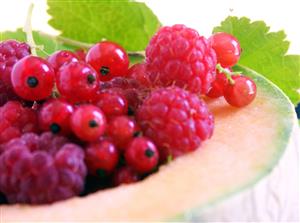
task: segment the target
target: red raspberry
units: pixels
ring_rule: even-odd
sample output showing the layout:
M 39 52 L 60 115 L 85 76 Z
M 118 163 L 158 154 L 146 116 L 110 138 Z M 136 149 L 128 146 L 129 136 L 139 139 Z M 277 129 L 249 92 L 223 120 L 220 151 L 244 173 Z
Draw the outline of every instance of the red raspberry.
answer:
M 115 144 L 118 148 L 120 150 L 124 150 L 129 142 L 130 142 L 132 138 L 138 135 L 140 130 L 135 120 L 127 116 L 117 116 L 110 120 L 107 131 L 107 133 L 112 139 Z
M 198 148 L 203 140 L 210 138 L 213 132 L 214 124 L 213 116 L 208 109 L 205 103 L 194 94 L 179 88 L 174 88 L 160 89 L 153 91 L 140 107 L 138 111 L 137 117 L 139 124 L 140 124 L 144 134 L 154 141 L 154 142 L 162 152 L 162 154 L 169 154 L 173 156 L 177 154 L 185 153 L 194 150 Z
M 224 73 L 220 73 L 217 69 L 217 73 L 216 78 L 212 83 L 211 87 L 207 94 L 208 97 L 212 98 L 216 98 L 220 97 L 224 95 L 224 90 L 228 83 L 228 79 Z M 229 68 L 224 68 L 228 71 L 230 72 L 233 71 Z
M 65 65 L 60 68 L 56 75 L 56 82 L 59 93 L 65 98 L 69 101 L 74 103 L 80 102 L 84 102 L 92 100 L 96 97 L 97 89 L 98 91 L 99 80 L 97 72 L 89 65 L 85 63 L 80 61 L 81 62 L 72 62 Z
M 128 104 L 126 98 L 121 94 L 115 91 L 107 91 L 105 92 L 100 92 L 97 97 L 97 102 L 96 100 L 95 105 L 99 107 L 104 113 L 107 117 L 110 117 L 122 115 L 126 115 L 128 112 Z
M 99 74 L 100 80 L 104 81 L 108 81 L 117 76 L 126 76 L 128 71 L 129 61 L 128 56 L 123 48 L 117 44 L 109 41 L 105 41 L 97 43 L 91 47 L 87 53 L 86 58 L 86 62 L 90 64 Z
M 98 175 L 100 177 L 107 176 L 105 175 L 109 174 L 114 170 L 118 163 L 119 159 L 119 154 L 117 149 L 115 148 L 114 144 L 107 140 L 104 140 L 99 143 L 93 143 L 89 145 L 85 149 L 85 160 L 90 174 L 94 175 Z
M 35 111 L 29 108 L 26 108 L 22 106 L 20 102 L 14 101 L 10 101 L 3 105 L 0 109 L 0 144 L 3 143 L 7 142 L 12 139 L 18 137 L 20 137 L 23 133 L 30 132 L 37 132 L 38 130 L 37 116 Z
M 71 116 L 73 112 L 73 106 L 70 104 L 62 100 L 58 99 L 52 99 L 43 104 L 38 114 L 39 114 L 39 125 L 40 129 L 46 131 L 50 131 L 55 134 L 57 133 L 64 134 L 69 134 L 71 131 L 70 122 Z
M 24 57 L 30 55 L 30 47 L 26 43 L 22 43 L 15 40 L 7 40 L 0 43 L 0 106 L 4 104 L 9 100 L 13 100 L 18 98 L 13 90 L 11 82 L 11 73 L 13 65 L 19 60 Z
M 136 171 L 134 171 L 131 167 L 125 166 L 118 169 L 116 170 L 113 176 L 113 185 L 116 186 L 123 184 L 128 184 L 136 182 L 139 180 L 139 177 Z
M 76 111 L 72 114 L 71 119 L 71 127 L 76 136 L 82 140 L 91 142 L 96 141 L 102 136 L 106 128 L 106 120 L 105 116 L 102 111 L 98 107 L 91 105 L 83 105 L 76 109 Z
M 54 82 L 55 74 L 53 69 L 49 63 L 45 60 L 39 57 L 33 56 L 26 56 L 20 60 L 14 65 L 11 76 L 12 85 L 16 94 L 25 99 L 32 101 L 41 100 L 45 99 L 51 95 L 54 86 Z
M 152 171 L 156 166 L 158 163 L 159 157 L 157 149 L 153 142 L 145 137 L 137 137 L 132 140 L 128 146 L 125 151 L 125 155 L 126 163 L 139 173 L 142 174 L 148 173 Z
M 77 62 L 80 60 L 75 53 L 72 52 L 67 50 L 60 50 L 62 51 L 57 51 L 51 55 L 49 57 L 47 60 L 52 66 L 56 72 L 60 69 L 59 68 L 65 64 L 72 62 Z
M 27 133 L 21 137 L 13 140 L 4 145 L 4 151 L 0 156 L 0 190 L 6 197 L 9 203 L 25 203 L 34 204 L 51 203 L 55 201 L 62 200 L 78 195 L 83 190 L 86 173 L 86 167 L 84 163 L 84 152 L 79 146 L 66 142 L 67 140 L 61 137 L 53 137 L 50 133 L 45 133 L 40 136 L 31 133 Z M 55 148 L 51 148 L 53 141 L 56 141 Z M 50 141 L 44 141 L 47 137 Z M 50 134 L 50 136 L 42 136 Z M 61 138 L 58 140 L 55 138 Z
M 147 72 L 146 64 L 144 63 L 139 63 L 134 65 L 129 69 L 128 73 L 128 77 L 138 81 L 143 87 L 150 88 L 152 86 L 151 82 L 149 78 L 149 74 Z
M 163 27 L 154 35 L 146 49 L 146 57 L 147 69 L 150 75 L 150 80 L 157 86 L 167 86 L 174 85 L 188 90 L 194 93 L 201 94 L 205 94 L 209 89 L 212 82 L 215 78 L 216 56 L 214 51 L 208 43 L 206 39 L 198 34 L 196 30 L 187 27 L 183 25 L 175 25 L 171 27 L 167 26 Z

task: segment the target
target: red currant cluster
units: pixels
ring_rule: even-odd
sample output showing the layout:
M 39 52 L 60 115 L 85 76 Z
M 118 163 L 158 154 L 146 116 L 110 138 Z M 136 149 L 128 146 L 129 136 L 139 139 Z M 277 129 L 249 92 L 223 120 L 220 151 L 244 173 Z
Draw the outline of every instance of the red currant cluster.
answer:
M 7 194 L 9 202 L 45 203 L 67 198 L 79 193 L 87 169 L 89 175 L 101 181 L 110 181 L 109 186 L 138 181 L 156 170 L 158 166 L 176 157 L 197 149 L 203 141 L 208 139 L 213 135 L 214 119 L 206 104 L 198 95 L 206 94 L 210 97 L 224 96 L 231 105 L 240 107 L 250 103 L 254 99 L 256 91 L 254 82 L 242 75 L 233 75 L 230 68 L 238 61 L 241 51 L 237 39 L 226 33 L 215 34 L 208 40 L 194 30 L 183 25 L 177 25 L 170 27 L 162 27 L 154 36 L 147 47 L 145 62 L 129 67 L 129 58 L 124 49 L 117 44 L 109 41 L 100 42 L 91 47 L 86 54 L 81 50 L 74 52 L 64 50 L 55 52 L 46 59 L 31 55 L 29 48 L 15 41 L 14 47 L 11 47 L 11 41 L 2 42 L 0 46 L 0 83 L 13 90 L 15 102 L 4 91 L 0 93 L 7 102 L 0 108 L 0 160 L 6 157 L 17 157 L 12 163 L 0 165 L 0 192 Z M 51 167 L 59 174 L 68 166 L 69 175 L 79 179 L 68 186 L 68 195 L 62 192 L 54 199 L 42 196 L 38 190 L 26 192 L 29 187 L 7 191 L 7 176 L 14 176 L 14 171 L 7 171 L 23 165 L 25 158 L 27 164 L 31 162 L 29 169 L 33 174 L 37 172 L 33 158 L 41 149 L 52 163 Z M 55 143 L 62 136 L 72 142 L 72 149 L 60 158 L 55 157 L 59 150 L 66 147 L 66 139 L 60 144 Z M 67 154 L 71 155 L 76 150 L 78 165 L 72 169 L 72 160 L 68 160 Z M 31 178 L 37 180 L 30 183 L 32 188 L 36 188 L 36 182 L 40 182 L 42 175 L 36 174 Z M 79 146 L 83 148 L 84 155 L 77 156 Z M 62 182 L 53 177 L 53 184 L 58 185 Z M 51 145 L 43 146 L 45 136 Z M 26 146 L 26 155 L 19 147 Z M 20 180 L 25 175 L 19 175 L 16 179 Z M 40 135 L 31 135 L 27 132 L 33 132 Z M 57 193 L 55 187 L 50 193 Z M 34 194 L 39 193 L 38 201 Z M 4 77 L 10 81 L 2 81 Z M 70 189 L 77 185 L 76 190 Z M 21 196 L 18 191 L 22 191 Z

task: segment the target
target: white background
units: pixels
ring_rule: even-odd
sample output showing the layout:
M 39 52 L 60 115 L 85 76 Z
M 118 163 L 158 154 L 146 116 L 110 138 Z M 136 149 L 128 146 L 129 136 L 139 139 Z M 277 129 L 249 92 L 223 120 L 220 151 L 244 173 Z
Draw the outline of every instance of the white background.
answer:
M 300 29 L 299 25 L 300 17 L 299 8 L 300 10 L 300 0 L 146 0 L 146 2 L 164 25 L 169 25 L 177 23 L 182 23 L 198 30 L 203 36 L 209 36 L 213 27 L 217 26 L 227 15 L 246 16 L 253 20 L 264 20 L 270 26 L 272 31 L 276 31 L 284 29 L 287 35 L 287 38 L 291 41 L 291 45 L 289 53 L 294 54 L 300 54 Z M 26 16 L 27 10 L 30 0 L 0 0 L 0 31 L 9 29 L 10 30 L 23 26 Z M 46 23 L 50 17 L 46 14 L 47 5 L 45 0 L 33 0 L 35 7 L 33 14 L 33 28 L 55 34 L 56 32 Z

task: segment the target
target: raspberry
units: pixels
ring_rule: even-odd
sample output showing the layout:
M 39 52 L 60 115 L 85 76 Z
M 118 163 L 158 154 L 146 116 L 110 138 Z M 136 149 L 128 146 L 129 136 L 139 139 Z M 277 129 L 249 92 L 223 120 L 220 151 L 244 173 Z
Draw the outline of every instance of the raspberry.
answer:
M 126 163 L 139 173 L 142 174 L 151 172 L 156 166 L 158 163 L 159 157 L 157 149 L 153 142 L 145 137 L 137 137 L 132 140 L 128 146 L 125 151 L 125 155 Z
M 37 115 L 35 111 L 29 108 L 26 108 L 22 106 L 20 102 L 14 101 L 10 101 L 3 105 L 0 109 L 0 144 L 3 143 L 7 142 L 12 139 L 18 137 L 20 137 L 23 133 L 30 132 L 37 132 L 38 130 Z
M 215 78 L 216 56 L 215 52 L 208 43 L 206 39 L 198 34 L 196 30 L 187 27 L 183 25 L 175 25 L 171 27 L 167 26 L 163 27 L 154 35 L 146 49 L 146 60 L 147 68 L 151 80 L 155 86 L 166 86 L 175 85 L 179 87 L 184 88 L 194 93 L 201 94 L 205 94 L 209 89 L 212 82 Z
M 6 197 L 9 203 L 27 203 L 34 204 L 51 203 L 55 201 L 66 199 L 79 194 L 83 190 L 86 173 L 86 167 L 84 163 L 84 153 L 80 147 L 74 144 L 69 143 L 63 137 L 55 136 L 51 136 L 51 133 L 45 133 L 40 136 L 28 132 L 21 137 L 13 140 L 4 145 L 4 151 L 0 156 L 0 190 Z M 53 140 L 57 142 L 52 149 Z M 47 139 L 50 141 L 45 141 Z
M 175 156 L 197 149 L 203 140 L 210 138 L 213 132 L 214 124 L 213 116 L 208 109 L 205 103 L 194 94 L 176 87 L 172 87 L 164 89 L 160 89 L 153 91 L 151 95 L 145 100 L 138 110 L 137 119 L 145 135 L 151 138 L 161 151 L 162 154 Z
M 144 63 L 138 63 L 140 64 L 136 64 L 131 67 L 128 72 L 128 77 L 133 79 L 137 81 L 142 85 L 140 86 L 146 87 L 148 88 L 152 86 L 151 82 L 149 78 L 149 76 L 147 72 L 146 64 Z
M 13 65 L 19 60 L 24 57 L 28 55 L 30 55 L 30 47 L 26 43 L 22 43 L 15 40 L 7 40 L 0 43 L 0 106 L 4 104 L 9 100 L 14 100 L 18 98 L 14 92 L 12 87 L 11 80 L 11 73 Z

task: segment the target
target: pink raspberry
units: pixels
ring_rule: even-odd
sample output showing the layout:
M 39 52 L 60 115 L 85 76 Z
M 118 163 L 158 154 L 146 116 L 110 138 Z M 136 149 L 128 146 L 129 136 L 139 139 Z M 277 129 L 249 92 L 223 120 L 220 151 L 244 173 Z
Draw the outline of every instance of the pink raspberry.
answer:
M 10 101 L 3 105 L 0 109 L 0 144 L 3 143 L 7 142 L 12 139 L 18 137 L 20 137 L 23 133 L 32 132 L 37 132 L 38 130 L 38 124 L 36 111 L 30 108 L 23 107 L 21 103 L 16 101 Z
M 164 160 L 169 154 L 175 157 L 198 148 L 201 144 L 201 142 L 211 137 L 214 129 L 214 120 L 213 116 L 204 102 L 196 95 L 177 87 L 171 87 L 164 89 L 160 89 L 153 91 L 149 97 L 145 100 L 138 110 L 137 117 L 139 123 L 145 135 L 152 139 L 159 149 Z
M 58 136 L 54 136 L 50 133 L 45 133 L 41 136 L 31 133 L 25 133 L 22 137 L 14 139 L 2 146 L 4 151 L 0 156 L 0 190 L 6 197 L 9 203 L 25 203 L 34 204 L 51 203 L 55 201 L 66 199 L 79 194 L 83 189 L 85 176 L 87 172 L 84 160 L 84 153 L 81 147 L 68 142 L 64 137 Z
M 175 25 L 170 27 L 167 26 L 163 27 L 154 35 L 146 49 L 146 57 L 147 69 L 150 75 L 150 80 L 157 86 L 169 86 L 174 85 L 188 90 L 194 93 L 201 94 L 205 94 L 209 89 L 211 84 L 215 78 L 216 56 L 214 51 L 208 43 L 206 39 L 198 34 L 196 30 L 187 27 L 183 25 Z
M 9 100 L 17 99 L 18 98 L 14 92 L 12 87 L 11 80 L 11 73 L 13 65 L 19 60 L 24 57 L 28 55 L 30 55 L 30 47 L 26 43 L 22 43 L 15 40 L 8 40 L 0 43 L 0 106 L 7 102 Z

